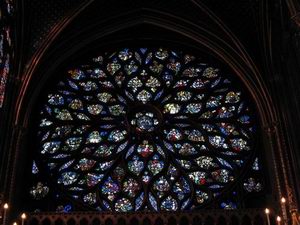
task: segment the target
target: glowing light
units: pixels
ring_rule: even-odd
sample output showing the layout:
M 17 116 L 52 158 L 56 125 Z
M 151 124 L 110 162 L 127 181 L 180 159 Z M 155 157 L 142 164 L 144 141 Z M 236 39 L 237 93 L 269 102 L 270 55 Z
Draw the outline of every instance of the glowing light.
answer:
M 270 215 L 270 211 L 267 207 L 265 210 L 265 212 L 267 219 L 267 224 L 270 225 L 270 217 L 269 213 Z
M 5 210 L 9 208 L 9 207 L 8 203 L 5 203 L 4 206 L 3 206 Z
M 279 216 L 278 215 L 276 219 L 279 223 L 281 221 L 281 217 Z
M 266 215 L 267 214 L 271 213 L 270 212 L 270 211 L 267 207 L 265 210 Z
M 281 199 L 281 203 L 286 203 L 286 200 L 283 196 Z
M 24 213 L 21 214 L 21 219 L 24 220 L 27 218 L 26 214 Z

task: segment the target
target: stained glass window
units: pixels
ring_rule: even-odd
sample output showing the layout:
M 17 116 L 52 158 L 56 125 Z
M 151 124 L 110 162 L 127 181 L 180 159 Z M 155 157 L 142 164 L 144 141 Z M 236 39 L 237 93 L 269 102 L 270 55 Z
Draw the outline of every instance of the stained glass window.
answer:
M 12 43 L 11 38 L 12 30 L 11 32 L 12 27 L 13 5 L 11 0 L 7 0 L 5 1 L 1 1 L 0 6 L 0 108 L 2 108 L 5 94 L 5 90 L 9 72 L 10 68 L 10 63 L 12 52 Z
M 259 162 L 255 155 L 255 119 L 253 110 L 250 106 L 250 101 L 240 85 L 234 80 L 234 76 L 223 74 L 220 69 L 201 60 L 193 55 L 182 52 L 163 49 L 132 48 L 106 53 L 91 59 L 88 63 L 67 70 L 55 87 L 50 89 L 41 110 L 38 128 L 38 149 L 32 169 L 35 182 L 30 191 L 32 198 L 38 201 L 53 192 L 56 196 L 65 196 L 74 205 L 96 210 L 121 212 L 149 210 L 158 211 L 172 211 L 204 208 L 218 200 L 218 207 L 227 209 L 236 208 L 238 203 L 234 200 L 237 193 L 232 188 L 239 181 L 246 192 L 258 192 L 263 189 L 263 185 L 256 176 L 243 177 L 243 171 L 259 170 Z M 73 205 L 62 203 L 55 210 L 62 211 L 70 211 Z M 219 201 L 221 195 L 225 197 Z

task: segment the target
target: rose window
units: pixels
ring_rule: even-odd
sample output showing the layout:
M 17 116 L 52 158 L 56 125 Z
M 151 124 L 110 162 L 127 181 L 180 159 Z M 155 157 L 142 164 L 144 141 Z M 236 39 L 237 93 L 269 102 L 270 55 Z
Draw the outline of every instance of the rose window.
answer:
M 142 48 L 138 49 L 124 49 L 113 53 L 109 52 L 92 59 L 87 63 L 66 71 L 56 86 L 49 91 L 40 115 L 38 136 L 39 148 L 35 162 L 35 167 L 44 170 L 49 182 L 59 193 L 63 193 L 79 205 L 103 211 L 116 211 L 120 212 L 149 210 L 158 211 L 173 211 L 205 207 L 224 194 L 238 181 L 253 155 L 254 118 L 246 96 L 241 87 L 234 82 L 232 76 L 224 74 L 219 69 L 200 60 L 195 56 L 177 51 Z M 30 193 L 47 194 L 48 190 L 40 184 L 40 192 L 33 188 Z

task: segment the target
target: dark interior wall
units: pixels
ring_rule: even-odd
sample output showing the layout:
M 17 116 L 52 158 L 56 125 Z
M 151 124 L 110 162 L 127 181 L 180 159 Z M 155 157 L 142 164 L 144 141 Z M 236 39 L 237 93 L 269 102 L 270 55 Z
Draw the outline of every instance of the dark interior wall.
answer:
M 274 97 L 279 116 L 278 122 L 281 128 L 281 132 L 288 157 L 288 162 L 292 169 L 291 173 L 297 188 L 300 186 L 298 175 L 300 172 L 300 153 L 299 149 L 300 145 L 300 139 L 297 137 L 299 133 L 300 122 L 299 118 L 300 114 L 300 93 L 299 91 L 300 79 L 299 75 L 300 71 L 299 57 L 300 49 L 300 29 L 296 22 L 295 16 L 292 16 L 288 6 L 290 6 L 282 1 L 280 1 L 276 4 L 271 4 L 270 7 L 271 11 L 270 16 L 270 25 L 272 30 L 270 65 L 273 75 L 270 81 L 272 94 Z M 299 202 L 299 188 L 296 195 Z

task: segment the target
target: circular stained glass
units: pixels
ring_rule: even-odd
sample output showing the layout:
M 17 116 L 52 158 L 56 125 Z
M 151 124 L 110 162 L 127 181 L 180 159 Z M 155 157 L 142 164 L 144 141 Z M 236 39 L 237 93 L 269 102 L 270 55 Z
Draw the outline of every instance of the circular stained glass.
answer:
M 239 178 L 253 152 L 253 116 L 239 85 L 234 84 L 230 77 L 225 75 L 217 68 L 203 62 L 193 55 L 159 48 L 155 49 L 139 48 L 141 49 L 123 49 L 119 51 L 106 53 L 91 60 L 87 63 L 66 71 L 59 82 L 48 94 L 46 102 L 41 111 L 38 137 L 40 144 L 36 163 L 43 167 L 57 188 L 70 196 L 78 203 L 98 210 L 123 212 L 144 210 L 165 211 L 173 211 L 204 207 L 226 191 Z

